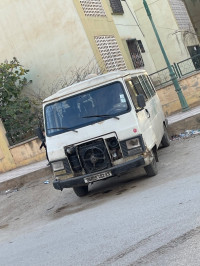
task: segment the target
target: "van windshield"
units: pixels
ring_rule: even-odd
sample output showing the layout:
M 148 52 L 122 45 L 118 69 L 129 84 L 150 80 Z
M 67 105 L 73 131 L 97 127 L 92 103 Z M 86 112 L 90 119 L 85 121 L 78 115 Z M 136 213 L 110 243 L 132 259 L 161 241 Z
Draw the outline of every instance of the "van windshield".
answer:
M 127 98 L 124 89 L 123 85 L 119 82 L 113 82 L 113 83 L 91 90 L 85 92 L 47 105 L 44 110 L 45 116 L 46 128 L 46 132 L 47 136 L 51 136 L 65 132 L 69 131 L 73 131 L 77 132 L 75 129 L 107 119 L 114 118 L 120 119 L 117 117 L 124 113 L 129 111 L 129 106 Z

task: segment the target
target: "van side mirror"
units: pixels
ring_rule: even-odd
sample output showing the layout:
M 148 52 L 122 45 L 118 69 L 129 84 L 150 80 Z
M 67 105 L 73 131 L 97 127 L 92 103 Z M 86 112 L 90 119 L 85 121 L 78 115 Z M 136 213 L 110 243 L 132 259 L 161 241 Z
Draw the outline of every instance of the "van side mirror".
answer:
M 146 105 L 145 99 L 143 94 L 139 94 L 138 96 L 137 94 L 137 99 L 138 107 L 142 108 L 140 109 L 142 110 Z
M 35 132 L 39 139 L 43 142 L 45 139 L 45 137 L 40 127 L 39 127 L 35 129 Z

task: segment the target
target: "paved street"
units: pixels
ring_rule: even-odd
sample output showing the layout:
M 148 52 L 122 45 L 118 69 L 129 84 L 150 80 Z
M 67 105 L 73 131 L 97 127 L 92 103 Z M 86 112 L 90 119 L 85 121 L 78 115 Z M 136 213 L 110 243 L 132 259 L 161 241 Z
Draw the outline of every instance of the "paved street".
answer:
M 52 189 L 52 183 L 44 185 L 43 181 L 31 183 L 17 191 L 6 195 L 0 195 L 0 212 L 1 216 L 0 225 L 0 265 L 141 265 L 199 265 L 200 254 L 199 250 L 200 230 L 200 166 L 199 162 L 200 146 L 200 135 L 189 139 L 172 141 L 170 148 L 159 149 L 159 174 L 152 178 L 146 178 L 142 168 L 137 174 L 130 173 L 119 178 L 114 178 L 97 183 L 91 187 L 89 195 L 81 199 L 75 196 L 71 190 L 64 190 L 62 193 Z

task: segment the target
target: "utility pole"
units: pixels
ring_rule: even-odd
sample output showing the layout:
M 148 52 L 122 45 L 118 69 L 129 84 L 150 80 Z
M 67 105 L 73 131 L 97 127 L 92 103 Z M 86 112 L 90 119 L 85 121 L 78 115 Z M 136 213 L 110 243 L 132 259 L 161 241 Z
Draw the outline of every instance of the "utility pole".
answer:
M 180 104 L 181 102 L 182 111 L 186 111 L 189 110 L 189 107 L 183 94 L 180 86 L 177 79 L 175 74 L 168 59 L 168 58 L 163 46 L 158 33 L 152 17 L 150 10 L 146 1 L 147 0 L 143 0 L 143 4 L 145 8 L 147 15 L 148 16 L 153 28 L 155 34 L 159 45 L 164 58 L 168 68 L 170 76 L 174 86 L 179 98 Z

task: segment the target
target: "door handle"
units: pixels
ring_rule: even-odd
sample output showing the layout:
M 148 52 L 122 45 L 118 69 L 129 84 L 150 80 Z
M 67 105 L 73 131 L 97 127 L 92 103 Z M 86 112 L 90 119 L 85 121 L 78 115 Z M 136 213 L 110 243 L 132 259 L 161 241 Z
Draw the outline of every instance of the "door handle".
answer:
M 146 108 L 145 110 L 147 114 L 147 117 L 150 118 L 150 114 L 148 110 Z

